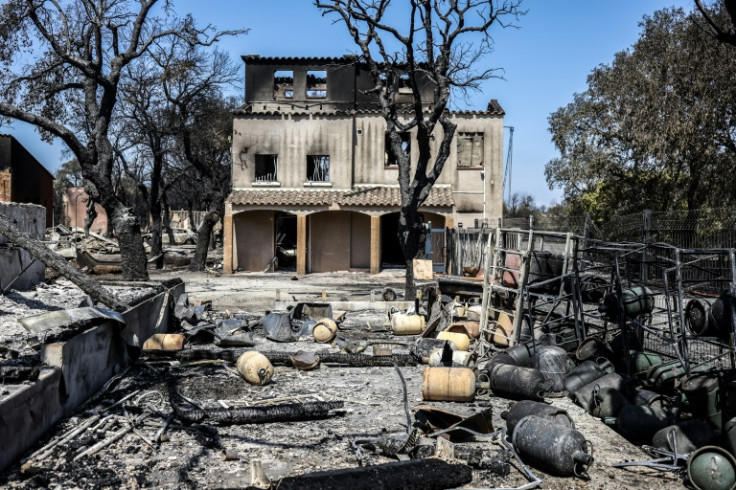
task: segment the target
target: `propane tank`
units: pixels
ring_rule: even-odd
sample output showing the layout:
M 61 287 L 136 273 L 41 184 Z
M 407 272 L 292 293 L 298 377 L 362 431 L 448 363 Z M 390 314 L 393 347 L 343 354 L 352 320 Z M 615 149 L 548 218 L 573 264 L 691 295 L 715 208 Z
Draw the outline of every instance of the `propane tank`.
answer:
M 415 335 L 419 334 L 423 331 L 425 324 L 425 320 L 423 316 L 416 314 L 395 313 L 391 317 L 391 326 L 394 335 Z
M 643 314 L 650 313 L 654 307 L 654 297 L 652 292 L 648 288 L 641 286 L 628 289 L 622 291 L 622 297 L 620 306 L 618 296 L 614 293 L 609 294 L 604 297 L 602 302 L 599 306 L 599 311 L 611 320 L 618 320 L 622 313 L 625 317 L 632 318 Z M 623 306 L 623 311 L 621 311 L 621 305 Z
M 575 367 L 566 375 L 564 383 L 565 389 L 571 395 L 581 387 L 605 375 L 604 370 L 595 362 L 591 360 L 587 360 Z
M 331 342 L 335 338 L 337 330 L 337 326 L 335 322 L 331 319 L 327 318 L 323 318 L 314 325 L 312 333 L 314 338 L 317 342 L 324 343 Z
M 534 357 L 534 364 L 541 374 L 544 379 L 552 381 L 552 391 L 558 392 L 565 390 L 565 378 L 567 371 L 567 362 L 568 358 L 567 353 L 563 348 L 555 346 L 540 346 L 537 351 Z
M 506 364 L 494 363 L 489 366 L 488 373 L 490 380 L 491 388 L 494 393 L 508 398 L 520 400 L 542 400 L 546 394 L 551 390 L 552 382 L 545 380 L 540 372 L 536 369 Z
M 619 375 L 615 373 L 610 373 L 592 381 L 576 390 L 572 397 L 576 403 L 590 413 L 592 412 L 595 407 L 594 402 L 594 395 L 605 388 L 612 388 L 621 391 L 623 388 L 623 378 Z
M 678 454 L 685 454 L 690 453 L 701 447 L 705 446 L 711 443 L 715 437 L 713 430 L 709 423 L 702 419 L 691 419 L 664 428 L 655 433 L 652 442 L 652 446 L 675 452 L 675 448 Z
M 696 298 L 690 300 L 686 306 L 685 313 L 686 325 L 691 334 L 697 336 L 702 336 L 710 334 L 715 334 L 716 330 L 713 319 L 711 315 L 711 309 L 713 304 L 717 298 Z
M 469 338 L 466 334 L 462 333 L 457 333 L 453 332 L 443 331 L 438 334 L 436 338 L 439 340 L 444 340 L 454 342 L 456 350 L 463 351 L 467 351 L 469 348 Z
M 533 415 L 546 419 L 553 423 L 574 429 L 574 423 L 568 413 L 564 410 L 544 403 L 528 400 L 523 400 L 514 404 L 507 410 L 501 413 L 501 417 L 506 420 L 507 428 L 507 433 L 512 434 L 518 422 L 526 416 Z
M 461 367 L 426 367 L 423 374 L 422 395 L 424 400 L 445 401 L 457 401 L 462 402 L 473 401 L 475 394 L 475 375 L 472 369 Z
M 687 463 L 687 472 L 688 478 L 695 488 L 699 490 L 726 490 L 733 489 L 736 484 L 736 459 L 724 449 L 717 446 L 705 446 L 692 453 Z
M 466 334 L 470 338 L 478 338 L 480 335 L 480 327 L 479 322 L 475 321 L 464 321 L 462 322 L 456 322 L 451 325 L 445 330 L 449 332 L 462 333 Z
M 622 408 L 618 415 L 618 427 L 620 432 L 630 440 L 639 442 L 643 444 L 650 444 L 655 433 L 673 423 L 674 419 L 674 414 L 660 402 L 655 402 L 648 406 L 627 405 Z
M 180 334 L 166 334 L 160 333 L 154 335 L 145 341 L 142 350 L 154 350 L 177 351 L 182 350 L 184 341 L 184 335 Z
M 470 363 L 472 355 L 470 352 L 464 351 L 452 351 L 452 361 L 453 365 L 468 366 Z M 428 365 L 434 367 L 438 367 L 443 366 L 442 362 L 441 362 L 444 349 L 438 349 L 434 349 L 430 354 Z
M 694 416 L 706 418 L 710 422 L 718 434 L 722 429 L 722 412 L 719 405 L 720 401 L 720 385 L 717 376 L 706 374 L 693 374 L 682 381 L 680 388 L 686 399 Z
M 520 366 L 531 367 L 534 354 L 536 350 L 534 345 L 530 343 L 520 344 L 505 350 L 504 352 L 514 360 L 516 364 Z
M 512 435 L 512 444 L 521 455 L 536 463 L 541 467 L 562 476 L 582 475 L 593 461 L 593 457 L 589 452 L 591 445 L 580 432 L 575 430 L 534 415 L 529 415 L 518 421 Z
M 248 351 L 241 354 L 237 361 L 237 371 L 245 378 L 247 382 L 253 385 L 265 385 L 271 381 L 274 371 L 272 364 L 264 355 L 257 351 Z

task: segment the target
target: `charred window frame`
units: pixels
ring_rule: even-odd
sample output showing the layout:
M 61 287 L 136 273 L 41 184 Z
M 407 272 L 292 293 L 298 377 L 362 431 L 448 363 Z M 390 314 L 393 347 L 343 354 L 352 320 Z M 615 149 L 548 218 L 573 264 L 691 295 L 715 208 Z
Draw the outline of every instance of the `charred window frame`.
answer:
M 278 182 L 278 155 L 274 154 L 255 154 L 255 182 Z
M 413 94 L 411 87 L 408 74 L 401 74 L 399 78 L 399 86 L 398 90 L 399 94 Z
M 329 182 L 330 159 L 329 155 L 307 155 L 307 182 Z
M 307 98 L 323 99 L 327 98 L 327 72 L 324 70 L 311 70 L 307 72 L 307 83 L 306 94 Z
M 274 72 L 274 99 L 294 99 L 294 72 L 291 70 L 278 70 Z
M 398 166 L 399 162 L 398 157 L 394 153 L 391 144 L 389 132 L 385 132 L 385 166 L 388 167 Z M 410 159 L 411 157 L 411 133 L 407 132 L 401 132 L 399 135 L 401 139 L 401 145 L 403 153 Z
M 484 133 L 480 132 L 459 132 L 457 138 L 457 164 L 458 168 L 474 168 L 483 167 L 484 163 Z

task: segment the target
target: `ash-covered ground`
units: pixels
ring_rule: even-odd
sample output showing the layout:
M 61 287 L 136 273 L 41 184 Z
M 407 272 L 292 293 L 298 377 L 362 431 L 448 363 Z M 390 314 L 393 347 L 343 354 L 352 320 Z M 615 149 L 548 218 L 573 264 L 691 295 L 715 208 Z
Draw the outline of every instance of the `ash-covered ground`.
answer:
M 242 488 L 250 483 L 249 462 L 259 460 L 270 480 L 312 472 L 394 461 L 394 457 L 381 454 L 368 442 L 406 433 L 407 425 L 403 387 L 396 368 L 327 366 L 308 371 L 277 365 L 272 382 L 264 386 L 251 386 L 238 374 L 233 363 L 209 359 L 183 361 L 157 356 L 144 356 L 73 417 L 62 420 L 18 463 L 2 474 L 0 484 L 7 488 Z M 280 343 L 265 340 L 259 320 L 279 290 L 308 301 L 320 298 L 323 290 L 368 298 L 372 289 L 400 285 L 400 275 L 362 281 L 355 274 L 338 281 L 340 274 L 294 281 L 287 275 L 268 277 L 219 277 L 207 274 L 186 274 L 184 278 L 193 301 L 212 300 L 215 309 L 207 314 L 214 318 L 240 315 L 249 320 L 256 350 L 294 352 L 301 350 L 340 352 L 341 348 L 363 348 L 371 355 L 374 342 L 392 342 L 393 353 L 407 353 L 414 337 L 395 337 L 385 328 L 386 316 L 384 311 L 348 312 L 338 331 L 341 341 L 328 346 L 311 341 Z M 589 469 L 589 480 L 551 476 L 536 468 L 533 472 L 544 479 L 543 488 L 680 488 L 683 481 L 674 474 L 612 468 L 608 464 L 624 460 L 642 460 L 650 457 L 564 397 L 550 400 L 568 411 L 580 432 L 593 443 L 595 462 Z M 320 401 L 343 401 L 344 406 L 323 419 L 293 422 L 223 425 L 208 422 L 186 423 L 173 414 L 172 397 L 180 395 L 194 406 L 234 408 Z M 514 487 L 528 483 L 518 465 L 496 438 L 479 436 L 457 445 L 476 449 L 472 481 L 467 488 Z M 13 313 L 4 319 L 11 326 L 23 312 L 77 305 L 84 295 L 58 282 L 29 293 L 18 293 L 2 299 L 5 308 L 12 304 Z M 429 402 L 434 406 L 467 415 L 492 407 L 494 428 L 506 425 L 499 414 L 514 402 L 485 393 L 468 403 Z M 423 403 L 421 388 L 424 365 L 399 367 L 405 380 L 408 410 Z M 6 330 L 2 342 L 22 342 Z M 214 348 L 206 342 L 188 348 Z M 421 438 L 419 444 L 432 445 L 434 441 Z

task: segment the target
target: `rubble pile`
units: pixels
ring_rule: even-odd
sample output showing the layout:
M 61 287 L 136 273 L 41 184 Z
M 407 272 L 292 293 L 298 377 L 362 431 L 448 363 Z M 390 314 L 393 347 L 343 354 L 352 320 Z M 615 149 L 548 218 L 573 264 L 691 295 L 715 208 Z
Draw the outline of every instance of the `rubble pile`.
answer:
M 322 289 L 322 298 L 294 302 L 284 309 L 257 312 L 214 308 L 205 291 L 216 285 L 197 286 L 199 300 L 182 293 L 173 306 L 175 325 L 143 342 L 140 356 L 128 371 L 111 380 L 76 416 L 66 421 L 3 476 L 6 486 L 217 488 L 459 488 L 566 488 L 579 485 L 597 488 L 666 487 L 731 488 L 736 484 L 736 373 L 733 250 L 678 250 L 662 245 L 596 243 L 567 235 L 531 232 L 514 243 L 499 230 L 489 239 L 482 279 L 446 278 L 420 282 L 416 302 L 376 302 L 372 311 L 340 311 Z M 33 382 L 33 364 L 18 362 L 0 372 L 15 382 Z

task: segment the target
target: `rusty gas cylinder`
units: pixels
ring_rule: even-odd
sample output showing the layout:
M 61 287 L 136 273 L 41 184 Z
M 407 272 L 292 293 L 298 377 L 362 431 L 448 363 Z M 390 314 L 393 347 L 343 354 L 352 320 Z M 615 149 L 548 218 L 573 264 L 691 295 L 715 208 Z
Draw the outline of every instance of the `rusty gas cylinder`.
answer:
M 463 333 L 459 333 L 444 331 L 438 334 L 436 338 L 440 340 L 452 341 L 455 345 L 456 350 L 463 351 L 468 351 L 469 347 L 469 337 Z
M 237 361 L 237 371 L 245 378 L 248 383 L 255 385 L 266 385 L 272 378 L 274 371 L 272 364 L 264 355 L 257 351 L 248 351 L 241 354 Z
M 337 326 L 335 322 L 331 319 L 327 318 L 323 318 L 315 324 L 312 332 L 314 337 L 316 341 L 322 343 L 326 343 L 331 342 L 335 338 L 337 330 Z
M 154 335 L 145 341 L 143 346 L 143 350 L 156 350 L 177 351 L 182 350 L 184 341 L 184 335 L 180 334 L 166 334 L 160 333 Z
M 424 400 L 443 401 L 457 401 L 462 402 L 473 401 L 475 394 L 475 375 L 472 369 L 461 367 L 426 367 L 423 374 L 422 395 Z

